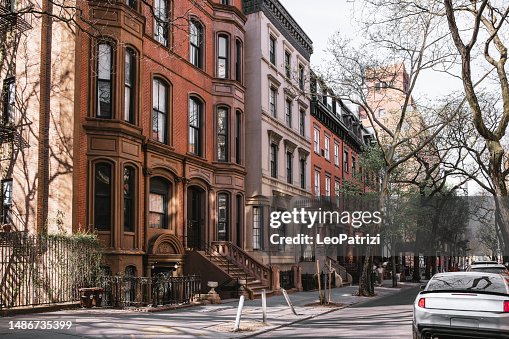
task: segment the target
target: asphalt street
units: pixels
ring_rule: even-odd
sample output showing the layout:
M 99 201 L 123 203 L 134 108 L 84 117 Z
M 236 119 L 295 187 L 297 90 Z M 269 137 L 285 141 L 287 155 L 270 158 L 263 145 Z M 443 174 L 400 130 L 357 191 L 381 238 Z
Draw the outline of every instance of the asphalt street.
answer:
M 419 291 L 419 287 L 412 287 L 395 294 L 386 296 L 375 300 L 365 302 L 345 308 L 314 318 L 256 336 L 256 338 L 282 338 L 286 337 L 299 338 L 341 338 L 356 339 L 389 338 L 412 338 L 411 324 L 412 320 L 412 305 Z

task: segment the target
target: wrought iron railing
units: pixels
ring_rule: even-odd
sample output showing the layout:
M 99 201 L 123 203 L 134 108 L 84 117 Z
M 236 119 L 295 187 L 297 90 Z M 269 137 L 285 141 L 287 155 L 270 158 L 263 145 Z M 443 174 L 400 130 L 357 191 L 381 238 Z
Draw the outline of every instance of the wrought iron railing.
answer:
M 191 303 L 201 291 L 201 278 L 197 275 L 175 277 L 161 273 L 153 277 L 112 276 L 101 276 L 99 286 L 104 290 L 103 305 L 117 307 L 128 307 L 132 306 L 137 307 L 149 306 L 176 305 Z
M 271 274 L 269 267 L 261 263 L 252 257 L 242 249 L 231 242 L 225 241 L 216 241 L 211 244 L 215 252 L 219 253 L 227 258 L 231 260 L 239 267 L 243 269 L 259 280 L 263 284 L 270 285 L 270 280 Z

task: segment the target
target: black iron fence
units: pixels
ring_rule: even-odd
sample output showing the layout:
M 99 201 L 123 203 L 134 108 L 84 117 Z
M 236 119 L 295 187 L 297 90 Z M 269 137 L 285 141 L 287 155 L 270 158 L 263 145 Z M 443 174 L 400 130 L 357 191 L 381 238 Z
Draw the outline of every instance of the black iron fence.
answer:
M 294 279 L 294 271 L 292 270 L 288 270 L 286 271 L 280 271 L 280 287 L 287 290 L 290 289 L 295 288 Z
M 197 275 L 174 277 L 162 273 L 153 277 L 111 276 L 101 276 L 99 286 L 104 290 L 103 305 L 117 307 L 126 307 L 133 306 L 137 307 L 186 304 L 192 302 L 201 290 L 201 278 Z
M 98 274 L 96 270 L 99 266 L 100 254 L 97 244 L 91 236 L 58 236 L 30 235 L 24 232 L 0 232 L 0 309 L 11 308 L 15 307 L 67 302 L 79 300 L 78 289 L 93 284 L 93 277 Z
M 304 291 L 310 291 L 318 289 L 318 278 L 317 274 L 302 274 L 302 285 Z M 322 289 L 329 288 L 329 274 L 325 274 L 324 272 L 321 272 L 320 277 L 320 285 Z M 335 288 L 337 286 L 336 283 L 335 275 L 331 273 L 330 278 L 331 287 Z

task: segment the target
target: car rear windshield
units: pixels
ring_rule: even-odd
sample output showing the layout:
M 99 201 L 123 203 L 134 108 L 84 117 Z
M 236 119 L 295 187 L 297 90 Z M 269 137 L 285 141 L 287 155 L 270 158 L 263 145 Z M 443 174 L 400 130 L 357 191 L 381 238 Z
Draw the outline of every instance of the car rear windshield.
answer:
M 499 274 L 503 274 L 508 275 L 509 273 L 507 270 L 507 269 L 500 267 L 476 267 L 472 268 L 472 271 L 481 272 L 494 273 Z
M 506 287 L 502 277 L 494 276 L 466 275 L 446 275 L 434 276 L 430 281 L 426 291 L 467 291 L 490 292 L 507 294 Z

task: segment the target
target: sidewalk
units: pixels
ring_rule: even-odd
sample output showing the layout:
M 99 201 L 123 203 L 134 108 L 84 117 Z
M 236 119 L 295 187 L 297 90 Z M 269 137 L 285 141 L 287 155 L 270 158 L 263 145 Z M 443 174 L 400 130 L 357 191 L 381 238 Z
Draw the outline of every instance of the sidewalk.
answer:
M 318 291 L 289 294 L 298 315 L 293 314 L 282 295 L 274 296 L 267 299 L 267 325 L 262 324 L 261 300 L 246 300 L 242 314 L 241 332 L 232 332 L 237 310 L 238 300 L 234 300 L 218 305 L 206 305 L 163 312 L 151 313 L 109 309 L 86 309 L 70 310 L 4 318 L 1 320 L 0 336 L 14 338 L 32 338 L 36 336 L 42 338 L 62 338 L 70 336 L 91 337 L 157 338 L 165 337 L 178 338 L 235 338 L 246 337 L 272 330 L 324 314 L 355 304 L 376 299 L 388 295 L 398 293 L 401 288 L 416 286 L 410 283 L 401 283 L 400 288 L 380 287 L 374 288 L 377 296 L 373 298 L 352 296 L 358 290 L 358 286 L 354 286 L 332 289 L 331 302 L 342 305 L 330 306 L 309 306 L 318 302 Z M 44 320 L 73 321 L 73 327 L 69 330 L 18 330 L 14 331 L 8 329 L 8 321 L 27 320 Z M 384 286 L 390 286 L 390 281 L 385 281 Z

